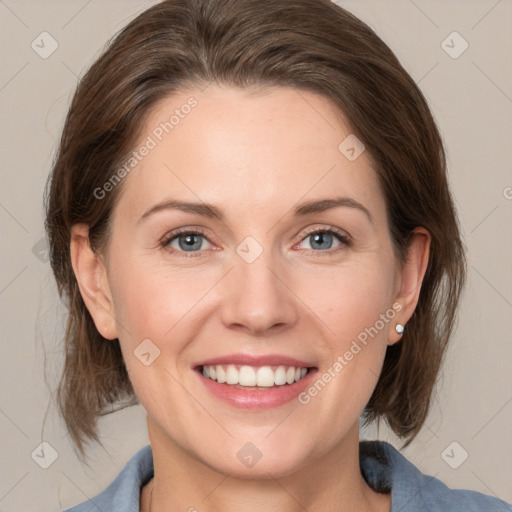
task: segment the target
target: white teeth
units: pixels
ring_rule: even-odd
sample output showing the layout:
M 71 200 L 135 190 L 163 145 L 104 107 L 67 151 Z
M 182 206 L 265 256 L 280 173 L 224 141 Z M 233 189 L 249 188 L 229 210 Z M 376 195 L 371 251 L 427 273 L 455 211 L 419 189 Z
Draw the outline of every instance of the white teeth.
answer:
M 247 366 L 242 366 L 239 371 L 238 383 L 243 386 L 256 386 L 256 373 L 253 367 Z
M 271 366 L 254 367 L 246 365 L 238 367 L 231 364 L 226 366 L 221 365 L 211 366 L 203 366 L 203 376 L 219 383 L 225 383 L 231 385 L 238 385 L 250 387 L 266 387 L 281 386 L 287 384 L 292 384 L 304 378 L 308 372 L 307 368 L 301 367 L 292 367 L 278 366 L 274 371 Z
M 216 368 L 216 378 L 217 382 L 221 383 L 225 383 L 226 381 L 226 373 L 224 369 L 221 365 L 217 365 Z M 212 368 L 214 367 L 209 367 Z
M 282 385 L 286 384 L 286 370 L 284 366 L 279 366 L 275 372 L 274 373 L 274 381 L 275 385 Z M 307 373 L 307 369 L 305 369 L 306 371 Z
M 229 365 L 227 366 L 226 375 L 226 383 L 229 384 L 234 385 L 239 384 L 239 373 L 235 366 L 233 365 Z
M 262 387 L 270 387 L 274 386 L 275 381 L 274 372 L 270 367 L 266 366 L 267 367 L 262 367 L 258 368 L 257 373 L 257 386 Z

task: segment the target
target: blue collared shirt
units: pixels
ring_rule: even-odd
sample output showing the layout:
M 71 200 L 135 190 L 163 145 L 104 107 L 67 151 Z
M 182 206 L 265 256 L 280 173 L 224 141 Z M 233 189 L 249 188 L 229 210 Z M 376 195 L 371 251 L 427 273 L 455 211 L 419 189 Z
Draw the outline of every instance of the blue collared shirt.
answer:
M 370 487 L 377 491 L 384 492 L 391 490 L 392 512 L 512 512 L 512 506 L 501 500 L 475 491 L 450 489 L 438 479 L 422 473 L 389 443 L 378 441 L 360 441 L 360 465 L 362 474 Z M 138 451 L 127 463 L 115 480 L 102 492 L 95 497 L 63 512 L 139 512 L 140 495 L 141 489 L 154 475 L 153 459 L 151 446 L 147 445 Z

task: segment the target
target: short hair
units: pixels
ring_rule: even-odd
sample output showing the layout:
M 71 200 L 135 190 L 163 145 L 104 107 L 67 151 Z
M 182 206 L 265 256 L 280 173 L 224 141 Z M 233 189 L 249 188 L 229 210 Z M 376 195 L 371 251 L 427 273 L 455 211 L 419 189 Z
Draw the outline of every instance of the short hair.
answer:
M 118 340 L 105 340 L 97 330 L 81 296 L 70 260 L 70 234 L 72 225 L 83 222 L 89 226 L 89 240 L 94 252 L 107 248 L 111 215 L 124 183 L 99 200 L 96 193 L 120 167 L 134 147 L 153 106 L 171 94 L 212 83 L 242 88 L 288 87 L 320 94 L 345 116 L 353 133 L 364 143 L 385 197 L 391 239 L 397 261 L 404 264 L 411 235 L 416 226 L 425 228 L 431 235 L 430 256 L 417 306 L 399 343 L 388 347 L 380 377 L 362 416 L 366 424 L 383 419 L 407 445 L 417 435 L 430 409 L 434 386 L 455 322 L 456 312 L 466 276 L 465 252 L 455 209 L 447 181 L 445 152 L 439 132 L 423 94 L 387 45 L 363 22 L 339 6 L 326 0 L 166 0 L 144 11 L 117 34 L 79 82 L 68 112 L 45 195 L 47 232 L 51 262 L 60 297 L 66 301 L 69 312 L 64 340 L 64 367 L 57 390 L 57 405 L 81 460 L 90 439 L 102 444 L 97 435 L 97 417 L 138 403 L 124 363 Z

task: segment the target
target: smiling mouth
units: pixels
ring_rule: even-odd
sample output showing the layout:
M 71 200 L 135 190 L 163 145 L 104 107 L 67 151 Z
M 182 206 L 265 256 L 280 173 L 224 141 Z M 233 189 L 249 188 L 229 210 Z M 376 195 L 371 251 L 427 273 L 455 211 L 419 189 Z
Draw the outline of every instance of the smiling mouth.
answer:
M 249 390 L 255 390 L 274 389 L 278 387 L 287 386 L 291 385 L 303 379 L 314 368 L 284 365 L 272 366 L 260 366 L 238 365 L 233 364 L 221 365 L 201 365 L 195 369 L 206 378 L 221 384 L 240 389 Z

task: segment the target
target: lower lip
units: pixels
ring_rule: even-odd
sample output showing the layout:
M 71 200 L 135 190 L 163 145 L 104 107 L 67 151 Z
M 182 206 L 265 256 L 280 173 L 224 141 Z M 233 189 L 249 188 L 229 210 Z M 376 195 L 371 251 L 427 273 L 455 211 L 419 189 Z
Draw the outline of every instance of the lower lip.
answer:
M 199 371 L 195 371 L 208 391 L 216 397 L 233 406 L 244 409 L 266 409 L 278 407 L 292 400 L 307 388 L 310 384 L 317 369 L 310 369 L 304 378 L 295 383 L 263 389 L 240 389 L 230 385 L 219 383 L 202 375 Z

